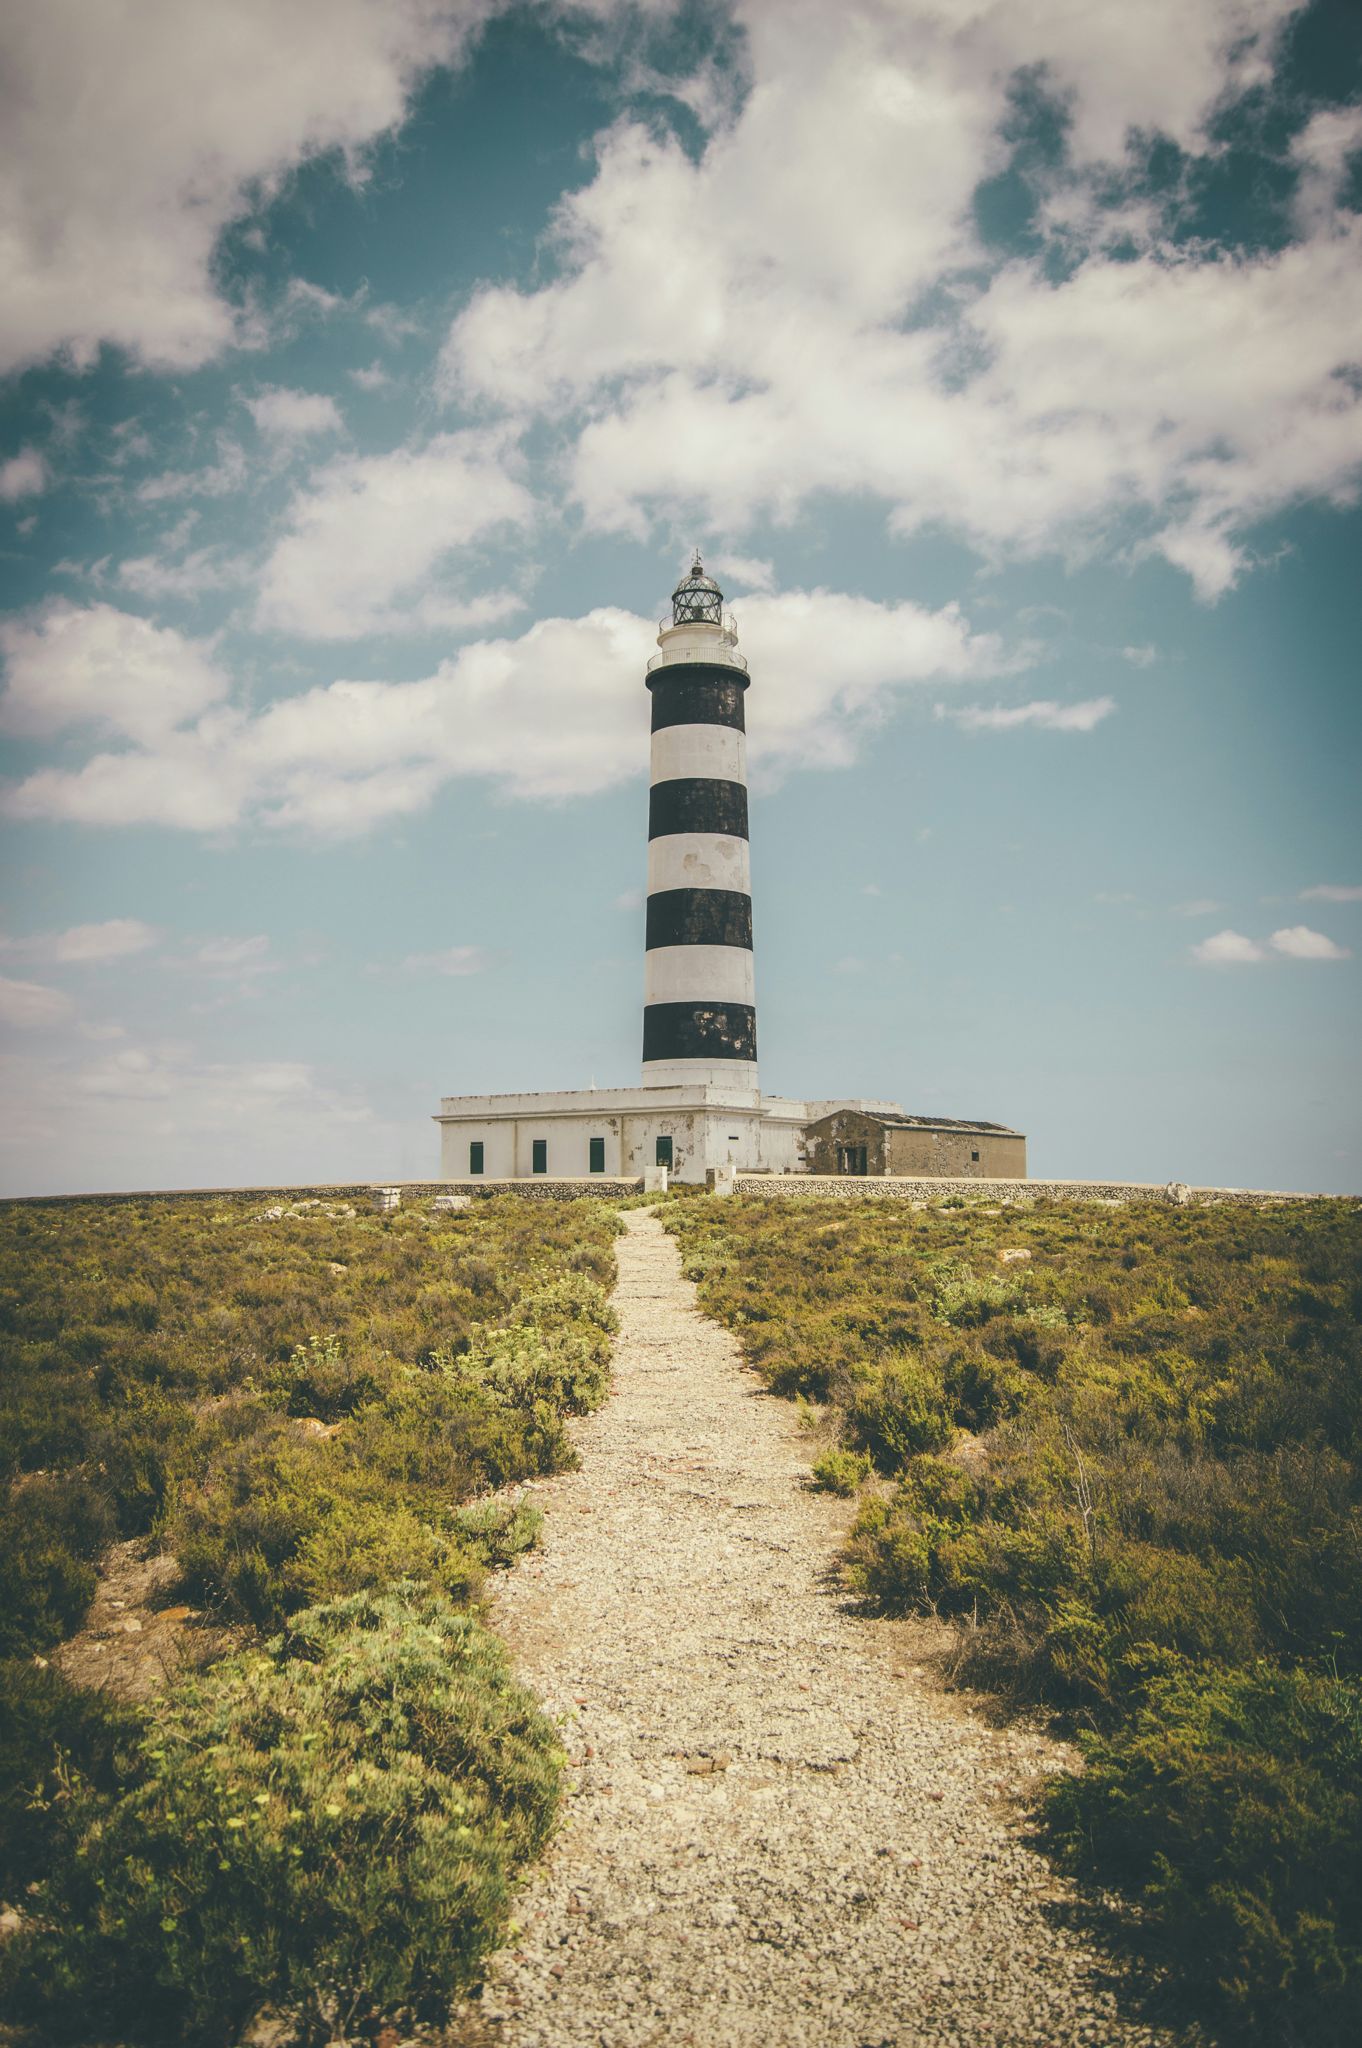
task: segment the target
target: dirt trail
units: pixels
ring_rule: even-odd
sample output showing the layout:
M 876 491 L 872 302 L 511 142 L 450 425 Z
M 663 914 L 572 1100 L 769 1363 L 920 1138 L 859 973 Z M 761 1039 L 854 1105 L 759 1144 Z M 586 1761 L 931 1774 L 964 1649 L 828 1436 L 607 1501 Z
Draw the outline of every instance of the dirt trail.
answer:
M 568 1723 L 569 1823 L 518 1902 L 522 1933 L 498 1960 L 479 2007 L 493 2039 L 509 2048 L 792 2048 L 902 2048 L 1079 2042 L 1165 2048 L 1177 2037 L 1126 2018 L 1098 1957 L 1063 1922 L 1064 1891 L 1016 1833 L 1017 1794 L 1065 1754 L 1030 1730 L 993 1730 L 903 1662 L 911 1631 L 846 1613 L 829 1575 L 844 1515 L 806 1488 L 807 1448 L 788 1405 L 764 1396 L 730 1336 L 697 1311 L 674 1245 L 651 1214 L 632 1211 L 621 1243 L 615 1393 L 577 1432 L 581 1470 L 535 1489 L 546 1516 L 543 1547 L 500 1584 L 495 1612 L 526 1678 Z

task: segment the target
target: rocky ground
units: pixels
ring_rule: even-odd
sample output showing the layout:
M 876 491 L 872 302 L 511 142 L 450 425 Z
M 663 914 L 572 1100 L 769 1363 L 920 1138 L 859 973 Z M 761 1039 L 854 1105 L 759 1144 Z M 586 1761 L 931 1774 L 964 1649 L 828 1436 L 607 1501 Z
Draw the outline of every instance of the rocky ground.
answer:
M 992 1728 L 915 1662 L 913 1629 L 856 1615 L 838 1592 L 833 1565 L 846 1511 L 807 1488 L 808 1446 L 788 1405 L 765 1396 L 728 1335 L 698 1312 L 672 1242 L 648 1212 L 633 1211 L 621 1247 L 615 1394 L 577 1433 L 582 1469 L 533 1489 L 545 1513 L 544 1545 L 499 1584 L 495 1614 L 527 1680 L 565 1722 L 571 1785 L 565 1828 L 519 1900 L 520 1929 L 453 2037 L 517 2048 L 919 2048 L 1020 2048 L 1020 2044 L 1169 2048 L 1192 2037 L 1139 2018 L 1137 1991 L 1080 1931 L 1073 1899 L 1020 1837 L 1022 1805 L 1038 1774 L 1071 1766 L 1070 1754 L 1032 1728 Z
M 198 1609 L 180 1602 L 177 1596 L 178 1566 L 174 1558 L 158 1550 L 151 1539 L 142 1538 L 114 1544 L 104 1559 L 95 1598 L 82 1630 L 51 1652 L 51 1659 L 70 1681 L 137 1702 L 151 1700 L 188 1668 L 198 1668 L 224 1655 L 245 1638 L 245 1631 L 218 1627 Z

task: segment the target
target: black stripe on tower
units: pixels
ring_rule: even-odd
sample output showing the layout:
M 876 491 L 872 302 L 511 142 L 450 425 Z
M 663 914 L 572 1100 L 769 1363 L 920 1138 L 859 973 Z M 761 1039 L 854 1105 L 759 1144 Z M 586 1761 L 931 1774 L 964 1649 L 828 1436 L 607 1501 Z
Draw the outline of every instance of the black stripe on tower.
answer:
M 647 899 L 646 950 L 685 944 L 722 945 L 750 949 L 752 945 L 751 896 L 741 892 L 706 888 L 678 888 L 652 893 Z
M 708 778 L 673 778 L 653 784 L 650 791 L 649 840 L 680 833 L 706 833 L 748 838 L 748 793 L 744 783 Z
M 743 697 L 748 681 L 746 675 L 728 665 L 688 662 L 664 665 L 646 678 L 652 698 L 651 730 L 655 732 L 670 726 L 689 724 L 710 724 L 745 730 Z
M 643 1062 L 687 1060 L 756 1060 L 755 1008 L 748 1004 L 697 1001 L 657 1003 L 644 1006 Z

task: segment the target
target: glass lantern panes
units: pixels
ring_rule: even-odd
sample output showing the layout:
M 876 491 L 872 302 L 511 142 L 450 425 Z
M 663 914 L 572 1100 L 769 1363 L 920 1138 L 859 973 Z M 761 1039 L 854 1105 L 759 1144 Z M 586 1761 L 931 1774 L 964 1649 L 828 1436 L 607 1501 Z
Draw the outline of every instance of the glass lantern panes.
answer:
M 677 586 L 672 597 L 673 625 L 681 625 L 693 623 L 722 624 L 723 596 L 717 584 L 704 573 L 700 555 L 697 549 L 690 572 Z

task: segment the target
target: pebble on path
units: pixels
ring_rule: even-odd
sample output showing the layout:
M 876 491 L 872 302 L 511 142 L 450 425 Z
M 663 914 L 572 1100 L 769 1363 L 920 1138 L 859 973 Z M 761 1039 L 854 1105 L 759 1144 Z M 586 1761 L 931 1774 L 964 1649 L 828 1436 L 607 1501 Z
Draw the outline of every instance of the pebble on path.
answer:
M 1049 1909 L 1066 1894 L 1047 1865 L 1019 1839 L 1013 1794 L 1066 1755 L 1032 1728 L 994 1729 L 904 1665 L 894 1628 L 845 1610 L 832 1575 L 841 1524 L 837 1505 L 807 1489 L 808 1450 L 789 1406 L 765 1395 L 730 1335 L 698 1312 L 674 1244 L 649 1212 L 632 1211 L 620 1247 L 613 1396 L 575 1431 L 582 1468 L 534 1488 L 545 1517 L 541 1549 L 498 1583 L 493 1612 L 524 1677 L 562 1721 L 570 1762 L 563 1828 L 515 1902 L 518 1926 L 466 2020 L 478 2037 L 511 2048 L 966 2048 L 1086 2042 L 1112 2048 L 1171 2048 L 1178 2038 L 1131 2015 L 1108 1962 Z

